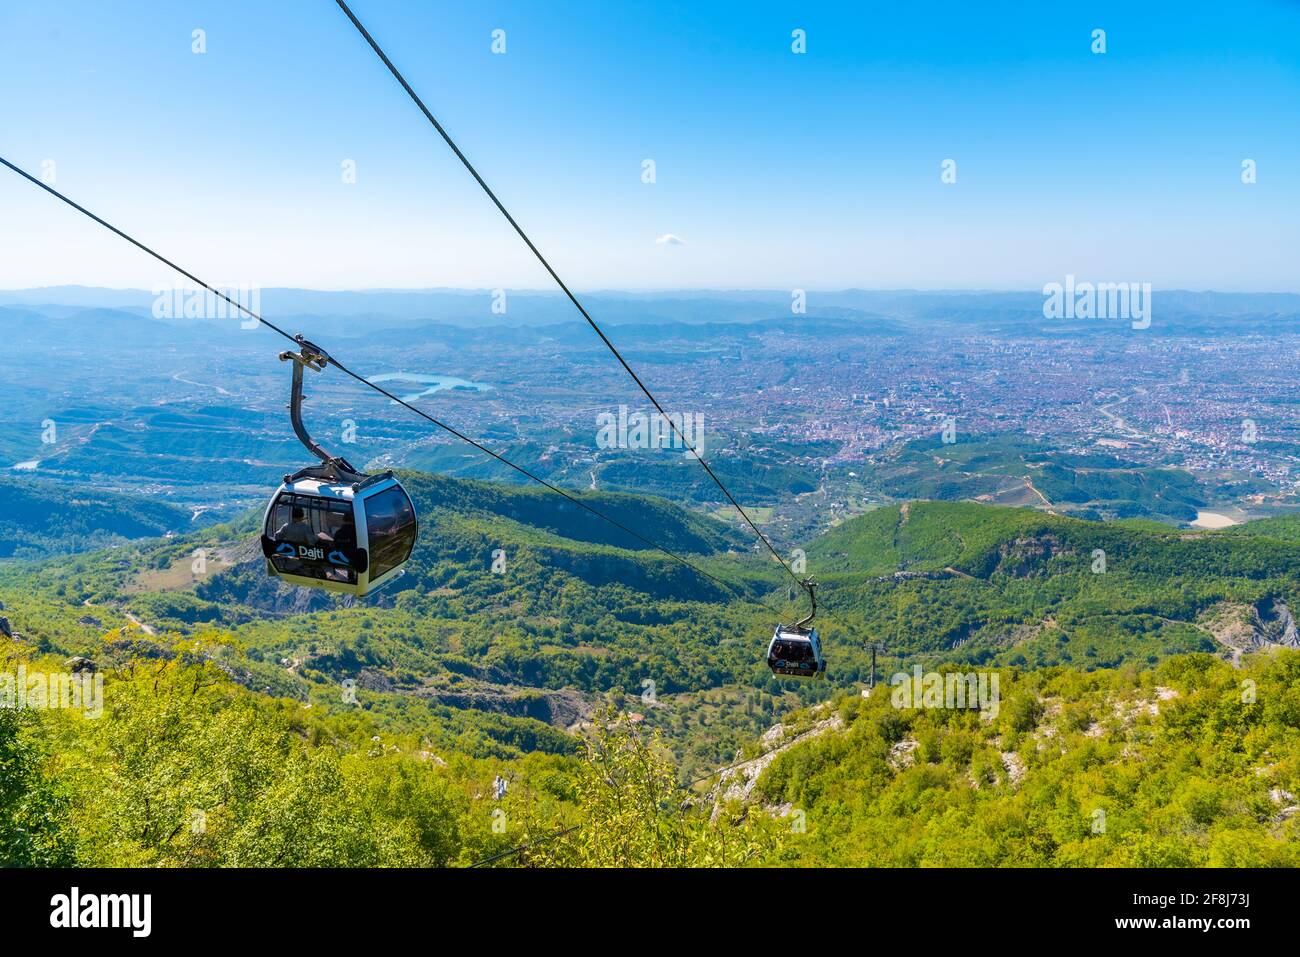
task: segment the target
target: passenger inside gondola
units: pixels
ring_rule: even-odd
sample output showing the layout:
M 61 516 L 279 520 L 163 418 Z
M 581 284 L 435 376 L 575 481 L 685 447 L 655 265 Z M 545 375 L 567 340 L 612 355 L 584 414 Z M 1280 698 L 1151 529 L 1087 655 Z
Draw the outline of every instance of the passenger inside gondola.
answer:
M 290 521 L 283 524 L 275 532 L 274 537 L 276 541 L 300 545 L 310 545 L 315 543 L 315 533 L 307 519 L 307 514 L 305 509 L 298 507 L 292 508 Z
M 350 512 L 328 512 L 323 517 L 323 529 L 315 534 L 317 543 L 331 545 L 337 547 L 355 547 L 355 526 Z
M 271 537 L 274 541 L 309 547 L 319 546 L 333 552 L 341 551 L 346 554 L 357 548 L 356 528 L 350 503 L 286 494 L 277 501 L 269 527 L 276 529 Z M 273 556 L 272 561 L 281 573 L 351 584 L 356 581 L 356 573 L 353 569 L 285 556 Z
M 799 662 L 813 660 L 814 654 L 811 642 L 804 640 L 784 640 L 776 642 L 774 650 L 776 657 L 783 660 Z
M 334 550 L 346 553 L 356 549 L 357 542 L 356 529 L 351 511 L 347 512 L 330 512 L 325 517 L 326 530 L 318 533 L 318 541 Z M 352 581 L 354 575 L 346 568 L 328 568 L 326 572 L 328 579 L 335 581 Z

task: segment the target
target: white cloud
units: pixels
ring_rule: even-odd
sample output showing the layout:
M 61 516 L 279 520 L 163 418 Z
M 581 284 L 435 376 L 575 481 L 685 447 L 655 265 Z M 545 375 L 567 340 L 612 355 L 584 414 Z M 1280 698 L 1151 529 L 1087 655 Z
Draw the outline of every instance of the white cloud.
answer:
M 686 245 L 685 240 L 673 234 L 669 233 L 656 238 L 654 242 L 657 245 Z

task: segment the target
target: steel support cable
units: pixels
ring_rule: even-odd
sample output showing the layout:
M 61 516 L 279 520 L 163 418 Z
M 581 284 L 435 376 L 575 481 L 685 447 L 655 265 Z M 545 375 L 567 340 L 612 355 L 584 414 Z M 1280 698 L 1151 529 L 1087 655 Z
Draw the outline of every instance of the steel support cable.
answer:
M 680 427 L 666 411 L 608 337 L 511 214 L 366 28 L 343 0 L 336 0 L 337 4 L 414 103 L 456 156 L 566 296 L 671 428 L 686 448 L 705 471 L 783 569 L 800 587 L 809 588 L 790 568 L 772 544 L 683 433 Z
M 737 586 L 714 575 L 672 550 L 637 532 L 569 492 L 543 478 L 404 400 L 352 370 L 327 353 L 328 361 L 346 375 L 419 416 L 446 432 L 599 518 L 651 548 L 667 556 L 747 601 L 756 600 L 741 591 Z M 76 202 L 61 192 L 1 156 L 0 163 L 197 285 L 296 345 L 301 345 L 300 340 L 239 302 Z

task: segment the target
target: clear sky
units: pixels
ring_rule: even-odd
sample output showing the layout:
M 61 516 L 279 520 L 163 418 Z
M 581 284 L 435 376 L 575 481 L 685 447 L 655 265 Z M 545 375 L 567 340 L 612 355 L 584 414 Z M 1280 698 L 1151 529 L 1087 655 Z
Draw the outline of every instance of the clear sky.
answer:
M 1300 291 L 1300 3 L 1272 0 L 1161 3 L 979 2 L 853 3 L 669 2 L 417 2 L 353 0 L 356 12 L 562 274 L 578 288 L 1035 288 L 1064 276 L 1198 289 Z M 9 0 L 0 5 L 0 154 L 37 174 L 52 159 L 58 188 L 214 283 L 327 288 L 420 287 L 547 288 L 549 280 L 331 0 L 117 2 Z M 141 288 L 173 279 L 161 266 L 0 168 L 0 288 L 70 283 Z M 1242 160 L 1256 160 L 1258 183 L 1241 183 Z M 792 30 L 806 30 L 807 53 L 792 53 Z M 941 183 L 943 160 L 956 160 L 957 182 Z M 206 31 L 206 54 L 192 53 L 192 30 Z M 657 182 L 642 183 L 642 160 L 655 160 Z M 493 30 L 505 30 L 506 53 L 491 52 Z M 1107 53 L 1091 52 L 1096 28 L 1105 29 Z M 356 183 L 343 183 L 343 161 L 356 161 Z

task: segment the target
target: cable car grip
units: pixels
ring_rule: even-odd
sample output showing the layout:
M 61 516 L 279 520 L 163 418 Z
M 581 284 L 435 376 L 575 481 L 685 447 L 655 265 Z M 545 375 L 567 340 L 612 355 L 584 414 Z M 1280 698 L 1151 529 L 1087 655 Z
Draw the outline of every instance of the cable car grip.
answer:
M 294 337 L 299 346 L 299 352 L 285 351 L 279 354 L 280 361 L 293 361 L 291 400 L 289 406 L 292 426 L 296 436 L 307 449 L 322 462 L 322 466 L 305 468 L 290 479 L 295 480 L 300 477 L 318 477 L 333 481 L 363 482 L 369 477 L 358 471 L 343 457 L 333 456 L 311 437 L 302 420 L 303 384 L 303 372 L 304 366 L 320 373 L 331 361 L 329 354 L 299 334 Z

